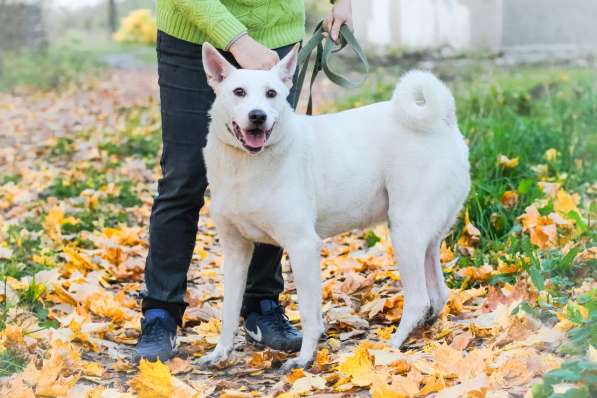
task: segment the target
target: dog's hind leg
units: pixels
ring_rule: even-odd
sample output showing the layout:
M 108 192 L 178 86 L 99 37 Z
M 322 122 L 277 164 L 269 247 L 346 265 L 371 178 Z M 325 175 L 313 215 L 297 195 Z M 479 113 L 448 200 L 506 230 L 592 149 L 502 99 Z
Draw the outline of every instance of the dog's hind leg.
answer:
M 427 324 L 432 324 L 438 317 L 442 311 L 448 299 L 449 294 L 449 290 L 446 285 L 440 260 L 440 251 L 441 239 L 434 238 L 427 247 L 425 261 L 425 271 L 427 290 L 429 297 L 432 311 L 426 321 Z
M 223 268 L 224 270 L 224 298 L 222 320 L 222 329 L 218 343 L 212 352 L 199 359 L 198 365 L 203 366 L 213 366 L 217 365 L 228 358 L 233 348 L 234 337 L 238 329 L 241 308 L 246 284 L 247 274 L 253 249 L 253 243 L 243 238 L 234 227 L 218 223 L 218 230 L 222 244 L 224 256 Z
M 420 225 L 415 221 L 397 220 L 390 217 L 392 228 L 391 234 L 401 278 L 404 298 L 404 307 L 399 327 L 392 338 L 392 345 L 399 347 L 404 343 L 412 331 L 423 324 L 431 310 L 431 306 L 426 284 L 425 269 L 425 257 L 426 247 L 429 241 L 428 237 L 419 235 Z
M 303 332 L 303 337 L 300 352 L 297 358 L 289 359 L 283 366 L 281 370 L 286 372 L 295 367 L 307 367 L 312 362 L 319 338 L 324 331 L 321 309 L 322 294 L 321 290 L 320 255 L 321 240 L 314 231 L 309 237 L 304 237 L 297 241 L 285 245 L 288 251 L 297 291 L 299 310 Z

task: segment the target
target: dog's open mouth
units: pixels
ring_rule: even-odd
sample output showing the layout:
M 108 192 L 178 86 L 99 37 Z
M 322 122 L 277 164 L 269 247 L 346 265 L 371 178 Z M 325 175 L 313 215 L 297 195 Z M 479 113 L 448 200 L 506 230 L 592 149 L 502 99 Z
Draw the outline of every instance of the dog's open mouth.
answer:
M 232 131 L 229 127 L 229 130 L 249 152 L 254 153 L 260 152 L 264 147 L 271 134 L 273 127 L 267 130 L 262 128 L 257 127 L 250 129 L 242 129 L 237 123 L 233 121 L 232 124 L 233 128 Z

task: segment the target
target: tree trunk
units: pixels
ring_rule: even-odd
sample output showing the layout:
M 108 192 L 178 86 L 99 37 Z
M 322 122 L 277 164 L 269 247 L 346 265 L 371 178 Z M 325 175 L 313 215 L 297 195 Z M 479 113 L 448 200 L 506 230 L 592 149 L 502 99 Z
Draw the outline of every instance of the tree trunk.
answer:
M 110 32 L 114 33 L 117 29 L 117 16 L 116 1 L 114 0 L 108 0 L 108 19 Z

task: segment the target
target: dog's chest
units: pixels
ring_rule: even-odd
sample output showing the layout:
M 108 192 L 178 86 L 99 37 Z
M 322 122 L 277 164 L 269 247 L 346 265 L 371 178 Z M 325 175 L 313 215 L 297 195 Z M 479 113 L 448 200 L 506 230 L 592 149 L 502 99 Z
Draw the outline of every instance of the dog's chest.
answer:
M 299 203 L 307 203 L 304 194 L 303 184 L 297 180 L 296 169 L 292 174 L 285 165 L 262 162 L 253 159 L 250 164 L 241 165 L 229 163 L 225 166 L 219 167 L 208 162 L 208 177 L 210 182 L 212 195 L 212 202 L 210 210 L 216 219 L 221 217 L 231 224 L 247 239 L 255 242 L 270 243 L 277 243 L 276 234 L 276 226 L 283 224 L 286 217 L 292 213 L 292 207 Z
M 254 242 L 274 244 L 278 243 L 274 233 L 274 228 L 276 224 L 280 222 L 278 209 L 276 207 L 276 203 L 282 202 L 274 195 L 268 196 L 261 192 L 252 192 L 252 190 L 245 190 L 236 188 L 234 189 L 221 191 L 213 196 L 211 211 L 218 217 L 223 217 L 227 223 L 232 224 L 244 238 Z

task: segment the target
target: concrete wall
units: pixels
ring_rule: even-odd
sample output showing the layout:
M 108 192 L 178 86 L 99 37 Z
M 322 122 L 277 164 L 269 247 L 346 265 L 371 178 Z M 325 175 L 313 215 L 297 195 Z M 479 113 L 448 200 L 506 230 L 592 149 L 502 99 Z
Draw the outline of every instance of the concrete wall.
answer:
M 5 2 L 0 1 L 0 57 L 3 50 L 15 50 L 30 49 L 39 51 L 45 49 L 47 45 L 47 38 L 43 15 L 43 7 L 41 2 L 36 1 L 15 1 Z
M 570 45 L 597 46 L 597 0 L 504 0 L 503 13 L 503 33 L 502 46 L 509 47 L 527 45 Z
M 405 47 L 417 49 L 449 46 L 458 49 L 488 49 L 496 51 L 505 48 L 533 45 L 565 45 L 597 47 L 597 0 L 396 0 L 355 0 L 353 4 L 356 32 L 360 40 L 369 48 Z

